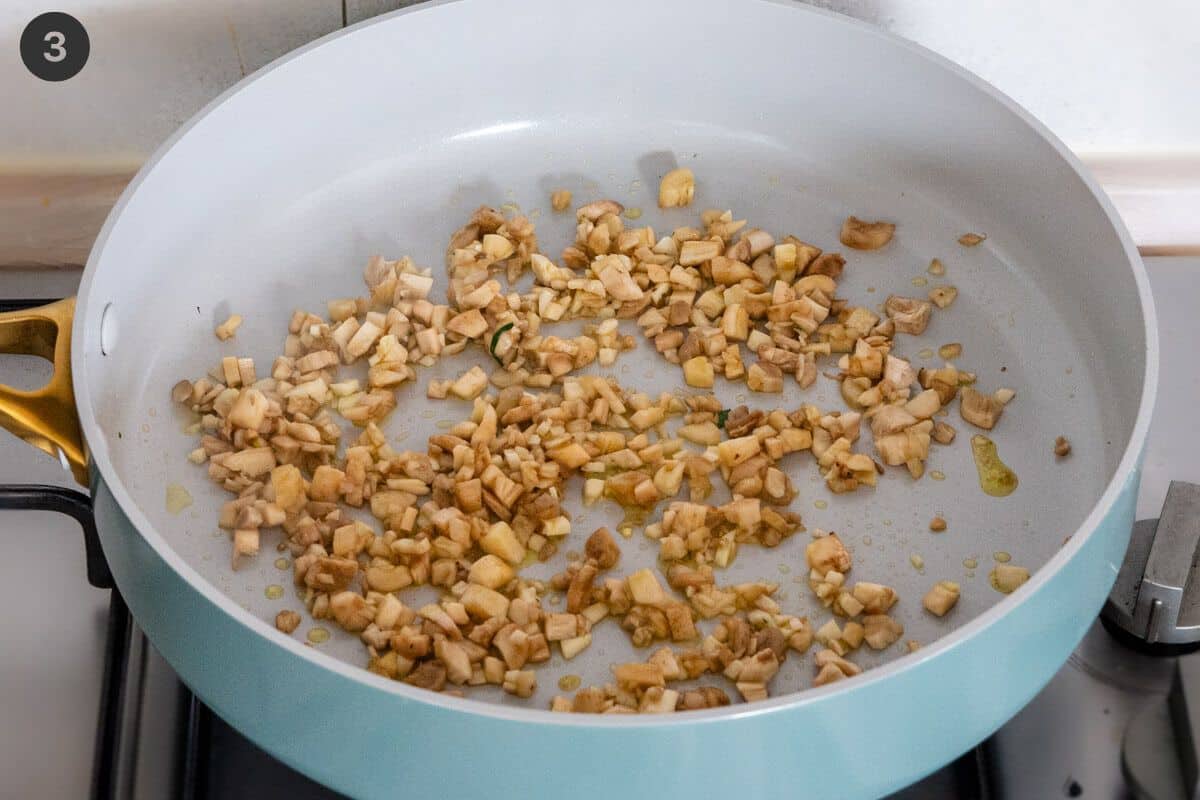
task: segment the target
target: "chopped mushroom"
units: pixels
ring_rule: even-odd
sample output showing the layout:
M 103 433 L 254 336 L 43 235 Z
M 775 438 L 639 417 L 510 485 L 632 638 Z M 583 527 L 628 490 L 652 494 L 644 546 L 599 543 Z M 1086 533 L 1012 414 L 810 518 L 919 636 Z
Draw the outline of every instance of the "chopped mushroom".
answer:
M 898 596 L 893 588 L 883 585 L 864 581 L 856 583 L 852 591 L 853 597 L 861 603 L 865 612 L 869 614 L 885 614 L 898 600 Z
M 863 639 L 873 650 L 882 650 L 894 643 L 904 634 L 904 626 L 889 616 L 882 614 L 864 616 L 862 624 L 864 629 Z
M 694 196 L 695 186 L 695 180 L 692 171 L 687 168 L 676 168 L 664 175 L 660 182 L 658 199 L 658 203 L 661 208 L 681 207 L 690 205 Z
M 606 570 L 616 565 L 620 555 L 619 547 L 607 528 L 602 527 L 597 529 L 590 535 L 585 544 L 585 551 L 588 558 L 594 560 L 599 570 Z
M 716 687 L 708 686 L 702 686 L 695 689 L 686 690 L 680 695 L 677 706 L 677 710 L 697 710 L 725 706 L 730 704 L 729 698 L 724 691 Z
M 843 223 L 839 238 L 843 244 L 854 249 L 863 250 L 876 250 L 887 244 L 892 238 L 896 228 L 895 224 L 880 221 L 868 222 L 851 215 Z
M 747 387 L 752 391 L 766 393 L 780 393 L 783 388 L 783 376 L 779 367 L 773 364 L 759 362 L 751 365 L 746 379 Z
M 962 345 L 958 342 L 945 344 L 938 348 L 938 353 L 940 357 L 946 360 L 952 360 L 959 357 L 962 353 Z
M 924 332 L 930 318 L 932 305 L 927 301 L 894 295 L 888 297 L 884 305 L 885 312 L 894 324 L 897 332 L 919 335 Z
M 938 581 L 925 595 L 922 601 L 923 607 L 931 613 L 939 617 L 944 616 L 958 601 L 961 592 L 959 584 L 951 581 Z
M 523 698 L 527 698 L 532 696 L 537 684 L 535 671 L 529 670 L 521 670 L 509 669 L 504 674 L 502 687 L 505 692 Z
M 685 381 L 688 386 L 700 388 L 711 388 L 714 384 L 714 372 L 712 363 L 707 356 L 701 355 L 690 359 L 683 364 Z
M 466 400 L 472 399 L 480 394 L 487 385 L 488 380 L 487 376 L 480 367 L 476 366 L 466 372 L 453 382 L 449 388 L 449 392 L 457 397 Z
M 813 682 L 813 686 L 820 686 L 860 674 L 861 668 L 843 658 L 837 653 L 827 648 L 817 653 L 813 660 L 818 672 Z
M 991 585 L 998 591 L 1008 594 L 1014 591 L 1029 579 L 1030 575 L 1029 569 L 1005 563 L 999 563 L 992 570 L 989 576 Z
M 931 438 L 940 444 L 950 444 L 954 439 L 956 435 L 956 430 L 947 423 L 940 421 L 935 422 L 931 431 Z
M 835 533 L 829 535 L 814 539 L 808 545 L 806 549 L 806 558 L 810 569 L 816 570 L 823 573 L 833 570 L 843 574 L 849 571 L 852 561 L 851 556 Z
M 945 309 L 953 303 L 958 294 L 957 288 L 950 286 L 942 286 L 931 289 L 928 294 L 930 300 L 940 309 Z
M 551 195 L 550 199 L 552 209 L 556 212 L 566 211 L 570 207 L 572 200 L 572 193 L 566 189 L 557 189 Z
M 294 632 L 301 622 L 301 617 L 297 612 L 290 610 L 283 610 L 276 615 L 275 622 L 275 627 L 282 632 L 288 634 Z
M 691 240 L 683 243 L 679 253 L 679 264 L 683 266 L 696 266 L 719 257 L 722 247 L 721 242 L 713 240 Z
M 224 341 L 234 337 L 243 320 L 241 316 L 236 314 L 232 314 L 222 323 L 216 327 L 214 333 L 219 340 Z
M 181 380 L 172 388 L 172 400 L 177 403 L 183 404 L 188 403 L 192 400 L 194 393 L 194 385 L 189 381 L 185 380 Z
M 962 387 L 960 395 L 960 412 L 963 419 L 975 426 L 987 430 L 992 430 L 1000 417 L 1005 405 L 1013 396 L 1011 390 L 1003 389 L 998 390 L 992 395 L 986 395 L 978 391 L 971 386 Z

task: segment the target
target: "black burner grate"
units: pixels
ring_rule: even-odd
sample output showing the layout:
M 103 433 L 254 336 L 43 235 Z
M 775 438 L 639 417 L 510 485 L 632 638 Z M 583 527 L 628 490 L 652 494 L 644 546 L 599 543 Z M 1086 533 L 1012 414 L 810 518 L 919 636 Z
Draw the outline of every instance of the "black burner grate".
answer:
M 257 800 L 276 797 L 292 800 L 341 800 L 343 796 L 294 771 L 259 748 L 222 720 L 188 692 L 187 734 L 183 739 L 181 758 L 182 766 L 180 799 L 185 800 Z

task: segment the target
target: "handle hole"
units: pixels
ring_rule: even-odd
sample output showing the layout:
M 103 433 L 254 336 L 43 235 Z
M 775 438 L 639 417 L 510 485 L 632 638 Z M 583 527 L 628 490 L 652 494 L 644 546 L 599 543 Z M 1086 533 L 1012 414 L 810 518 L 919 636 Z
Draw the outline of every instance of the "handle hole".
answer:
M 109 301 L 101 312 L 99 345 L 102 356 L 106 357 L 113 352 L 118 336 L 118 327 L 116 314 L 112 312 L 113 303 Z
M 47 385 L 53 376 L 54 370 L 52 363 L 38 356 L 20 355 L 13 355 L 0 359 L 0 384 L 19 391 L 32 392 L 41 389 Z
M 35 356 L 52 362 L 54 357 L 55 343 L 57 339 L 58 329 L 56 323 L 43 319 L 27 319 L 0 331 L 0 353 Z
M 5 366 L 0 372 L 0 383 L 18 391 L 32 392 L 44 387 L 53 376 L 53 356 L 58 331 L 55 323 L 41 319 L 30 319 L 0 331 L 0 353 L 9 355 L 0 361 Z

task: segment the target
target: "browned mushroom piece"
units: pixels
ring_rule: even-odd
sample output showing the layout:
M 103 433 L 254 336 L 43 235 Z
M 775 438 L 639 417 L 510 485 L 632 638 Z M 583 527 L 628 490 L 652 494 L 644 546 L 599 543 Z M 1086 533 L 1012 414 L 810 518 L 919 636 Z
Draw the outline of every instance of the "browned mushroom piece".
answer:
M 958 602 L 961 590 L 959 584 L 951 581 L 939 581 L 925 595 L 922 602 L 924 608 L 931 613 L 939 617 L 944 616 Z
M 687 206 L 692 202 L 695 190 L 695 179 L 691 170 L 687 168 L 677 168 L 664 175 L 660 182 L 658 198 L 658 203 L 661 208 L 667 208 Z
M 278 613 L 275 618 L 275 627 L 282 632 L 289 634 L 295 631 L 301 621 L 301 616 L 297 612 L 290 610 L 283 610 Z
M 895 331 L 916 335 L 923 333 L 928 324 L 931 314 L 932 304 L 928 301 L 893 295 L 887 298 L 884 305 L 884 310 L 895 326 Z
M 886 245 L 893 238 L 896 228 L 895 224 L 881 221 L 868 222 L 851 215 L 843 223 L 839 238 L 843 244 L 854 249 L 863 250 L 876 250 Z
M 570 206 L 572 201 L 572 193 L 566 189 L 558 189 L 552 192 L 550 199 L 552 209 L 556 212 L 566 211 Z
M 960 412 L 963 419 L 971 424 L 986 430 L 992 430 L 1002 414 L 1004 407 L 1013 395 L 1011 390 L 1001 389 L 991 395 L 986 395 L 969 386 L 962 388 L 960 395 Z
M 615 566 L 620 556 L 620 549 L 607 528 L 602 527 L 597 529 L 590 535 L 585 544 L 585 551 L 588 558 L 594 560 L 599 570 L 606 570 Z

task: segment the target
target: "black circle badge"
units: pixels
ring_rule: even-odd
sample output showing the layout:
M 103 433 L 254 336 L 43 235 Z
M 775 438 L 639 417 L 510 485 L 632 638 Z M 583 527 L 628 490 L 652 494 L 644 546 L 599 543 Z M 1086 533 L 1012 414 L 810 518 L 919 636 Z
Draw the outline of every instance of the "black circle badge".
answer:
M 78 74 L 87 62 L 90 50 L 90 40 L 84 27 L 75 17 L 62 12 L 46 12 L 36 17 L 25 27 L 20 40 L 20 52 L 22 60 L 31 73 L 42 80 L 58 82 L 66 80 Z

